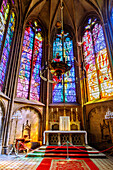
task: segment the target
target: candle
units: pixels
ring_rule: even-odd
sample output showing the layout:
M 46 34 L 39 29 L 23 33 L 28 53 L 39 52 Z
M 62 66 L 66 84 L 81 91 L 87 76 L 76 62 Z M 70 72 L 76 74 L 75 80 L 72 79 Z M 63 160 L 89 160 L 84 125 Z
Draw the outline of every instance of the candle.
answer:
M 77 109 L 76 107 L 76 111 L 77 113 Z

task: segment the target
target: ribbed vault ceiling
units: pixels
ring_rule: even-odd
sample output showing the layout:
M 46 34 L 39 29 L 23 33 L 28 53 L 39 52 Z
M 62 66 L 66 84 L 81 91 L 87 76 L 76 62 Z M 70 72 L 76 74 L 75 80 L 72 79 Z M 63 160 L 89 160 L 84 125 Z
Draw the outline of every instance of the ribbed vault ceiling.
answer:
M 26 19 L 32 16 L 34 16 L 38 17 L 45 26 L 46 28 L 51 30 L 54 26 L 55 25 L 57 20 L 60 20 L 60 0 L 21 0 L 22 6 L 22 12 L 26 17 Z M 71 26 L 73 30 L 76 26 L 79 26 L 81 22 L 87 13 L 94 11 L 99 14 L 101 11 L 103 7 L 104 0 L 63 0 L 64 4 L 64 24 Z

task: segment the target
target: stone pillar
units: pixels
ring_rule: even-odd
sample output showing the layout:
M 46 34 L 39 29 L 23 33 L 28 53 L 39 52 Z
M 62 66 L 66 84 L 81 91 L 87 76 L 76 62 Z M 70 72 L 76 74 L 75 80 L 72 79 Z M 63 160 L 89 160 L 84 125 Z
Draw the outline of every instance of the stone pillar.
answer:
M 8 95 L 9 99 L 7 107 L 7 110 L 5 114 L 5 119 L 3 125 L 3 136 L 2 140 L 3 140 L 2 142 L 3 146 L 2 150 L 3 154 L 7 154 L 8 152 L 8 146 L 10 123 L 11 116 L 14 103 L 14 99 L 15 97 L 17 84 L 18 80 L 18 76 L 20 61 L 21 57 L 20 50 L 22 50 L 22 38 L 23 24 L 22 26 L 20 22 L 18 26 L 18 21 L 15 29 L 16 35 L 15 37 L 14 35 L 14 39 L 15 45 L 13 42 L 12 50 L 11 59 L 13 62 L 11 63 L 10 61 L 10 67 L 8 68 L 11 68 L 10 73 L 12 73 L 8 76 L 11 76 L 6 80 L 10 80 L 8 81 L 10 82 L 6 83 L 8 85 L 9 84 L 7 91 L 8 91 Z M 14 58 L 12 57 L 15 56 Z

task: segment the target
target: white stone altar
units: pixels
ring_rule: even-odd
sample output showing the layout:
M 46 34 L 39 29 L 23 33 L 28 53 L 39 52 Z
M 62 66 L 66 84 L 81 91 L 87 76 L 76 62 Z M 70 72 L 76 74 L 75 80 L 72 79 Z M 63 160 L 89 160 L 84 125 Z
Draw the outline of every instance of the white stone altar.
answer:
M 55 131 L 47 130 L 49 131 L 44 131 L 43 136 L 43 144 L 50 145 L 61 145 L 66 142 L 67 142 L 67 140 L 74 145 L 78 144 L 79 145 L 86 145 L 88 144 L 87 139 L 87 132 L 85 131 L 80 130 L 82 131 Z M 52 142 L 52 137 L 53 139 L 53 141 L 56 140 L 55 142 Z

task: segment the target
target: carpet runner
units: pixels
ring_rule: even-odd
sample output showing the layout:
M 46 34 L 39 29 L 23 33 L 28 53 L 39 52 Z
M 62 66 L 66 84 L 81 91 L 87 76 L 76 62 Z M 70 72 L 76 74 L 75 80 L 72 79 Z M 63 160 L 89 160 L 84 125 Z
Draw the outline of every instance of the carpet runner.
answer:
M 89 158 L 79 159 L 80 158 L 76 159 L 68 159 L 70 160 L 62 159 L 58 159 L 44 158 L 40 164 L 37 168 L 36 170 L 65 170 L 63 169 L 68 170 L 99 170 L 99 169 Z

